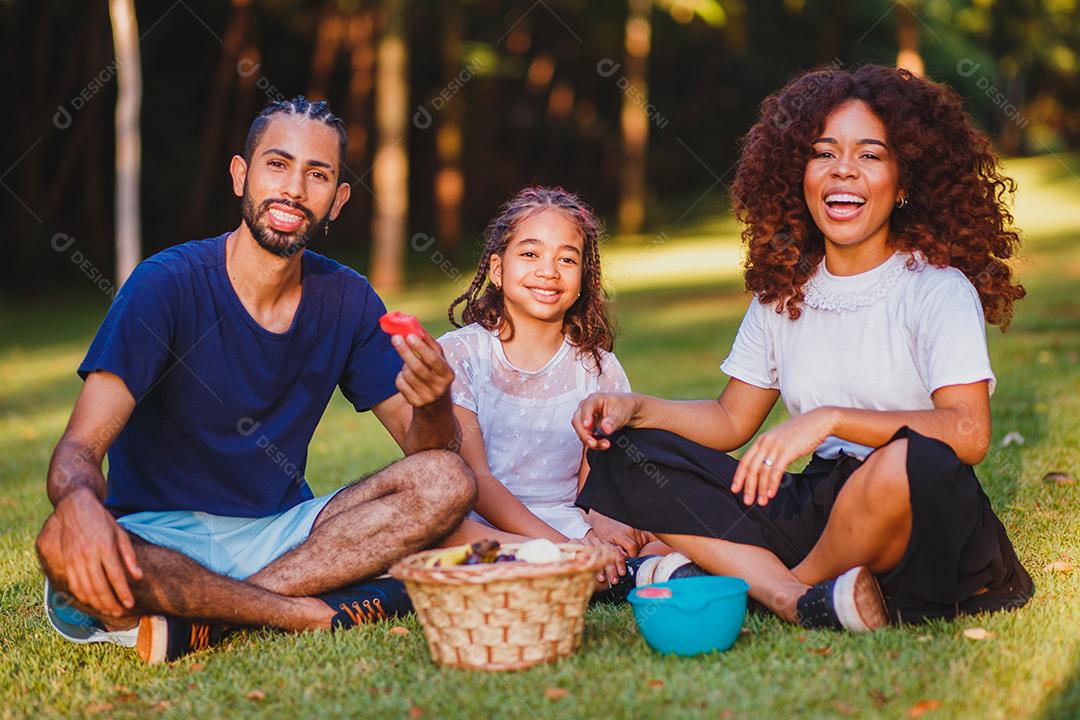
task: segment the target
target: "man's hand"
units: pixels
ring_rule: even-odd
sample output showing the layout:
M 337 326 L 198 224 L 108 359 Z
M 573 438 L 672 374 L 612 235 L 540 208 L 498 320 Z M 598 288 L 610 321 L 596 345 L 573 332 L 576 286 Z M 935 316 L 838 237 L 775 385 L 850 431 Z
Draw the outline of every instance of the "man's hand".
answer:
M 143 578 L 129 537 L 89 488 L 80 488 L 69 493 L 56 505 L 55 516 L 61 525 L 60 542 L 68 588 L 78 601 L 92 608 L 102 616 L 117 617 L 134 607 L 134 601 L 124 569 L 136 580 Z
M 395 385 L 409 404 L 415 408 L 423 408 L 445 398 L 448 394 L 455 375 L 446 360 L 441 346 L 426 332 L 421 336 L 410 334 L 406 336 L 396 335 L 392 336 L 392 344 L 404 361 L 405 366 L 398 375 Z

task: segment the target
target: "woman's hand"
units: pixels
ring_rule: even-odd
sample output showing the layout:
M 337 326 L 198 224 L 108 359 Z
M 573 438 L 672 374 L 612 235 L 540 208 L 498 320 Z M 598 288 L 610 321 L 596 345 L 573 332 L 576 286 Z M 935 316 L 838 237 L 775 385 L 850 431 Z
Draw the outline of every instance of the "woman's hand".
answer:
M 787 421 L 760 435 L 743 455 L 736 471 L 731 487 L 733 493 L 743 493 L 743 500 L 746 505 L 758 504 L 764 506 L 775 496 L 787 467 L 796 459 L 813 451 L 832 433 L 835 422 L 835 415 L 829 407 L 820 407 Z
M 628 425 L 638 412 L 640 397 L 633 393 L 593 393 L 581 402 L 572 419 L 572 426 L 587 449 L 605 450 L 611 447 L 611 442 L 605 438 L 597 437 L 594 433 L 609 435 Z

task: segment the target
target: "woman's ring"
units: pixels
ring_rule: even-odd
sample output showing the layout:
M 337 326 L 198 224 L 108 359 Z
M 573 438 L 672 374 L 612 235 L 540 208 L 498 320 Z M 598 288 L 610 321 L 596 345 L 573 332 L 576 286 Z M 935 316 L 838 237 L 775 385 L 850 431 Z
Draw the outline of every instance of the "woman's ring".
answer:
M 774 465 L 774 461 L 771 459 L 767 458 L 763 460 L 763 464 L 769 467 L 771 467 Z

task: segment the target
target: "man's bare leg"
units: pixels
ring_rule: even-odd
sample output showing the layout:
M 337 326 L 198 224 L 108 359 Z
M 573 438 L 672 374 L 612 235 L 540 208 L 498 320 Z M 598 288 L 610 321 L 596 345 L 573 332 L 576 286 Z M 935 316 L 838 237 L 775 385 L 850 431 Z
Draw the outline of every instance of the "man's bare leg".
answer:
M 374 575 L 394 559 L 433 542 L 458 523 L 471 506 L 475 495 L 475 482 L 458 455 L 447 452 L 431 451 L 410 456 L 338 494 L 321 514 L 308 540 L 244 582 L 216 574 L 181 553 L 155 546 L 132 537 L 143 579 L 128 578 L 136 603 L 133 613 L 167 615 L 240 625 L 271 626 L 286 630 L 328 628 L 335 611 L 312 595 Z M 51 516 L 38 538 L 38 550 L 44 571 L 57 590 L 66 590 L 66 579 L 59 547 L 59 529 Z M 309 577 L 298 576 L 291 593 L 278 592 L 266 587 L 306 567 Z M 299 553 L 314 539 L 313 551 Z M 374 515 L 374 522 L 364 522 L 367 513 Z M 265 572 L 278 565 L 278 573 Z M 336 503 L 335 512 L 326 513 Z
M 179 552 L 153 545 L 133 536 L 131 540 L 144 575 L 141 580 L 128 579 L 135 602 L 135 610 L 122 618 L 101 618 L 108 629 L 132 628 L 141 615 L 162 614 L 244 626 L 270 626 L 285 630 L 298 631 L 328 627 L 334 613 L 326 604 L 314 598 L 284 597 L 253 585 L 217 574 Z M 67 580 L 59 560 L 58 544 L 50 546 L 54 526 L 47 524 L 38 546 L 43 567 L 55 592 L 67 592 Z M 93 610 L 73 600 L 71 605 L 89 615 L 95 615 Z
M 320 513 L 307 540 L 247 579 L 249 583 L 286 596 L 309 596 L 335 589 L 385 572 L 392 563 L 409 554 L 434 545 L 458 526 L 475 501 L 476 491 L 475 480 L 461 457 L 449 451 L 428 451 L 410 456 L 339 492 Z

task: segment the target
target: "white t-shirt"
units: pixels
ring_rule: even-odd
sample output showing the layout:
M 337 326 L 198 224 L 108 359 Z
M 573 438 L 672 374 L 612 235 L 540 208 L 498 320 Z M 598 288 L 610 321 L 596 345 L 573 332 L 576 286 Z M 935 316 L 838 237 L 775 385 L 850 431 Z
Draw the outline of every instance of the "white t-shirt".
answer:
M 443 335 L 439 341 L 456 376 L 451 390 L 454 403 L 477 414 L 490 471 L 535 515 L 569 538 L 580 538 L 591 528 L 574 504 L 584 448 L 570 421 L 580 402 L 593 392 L 630 392 L 629 381 L 614 354 L 601 351 L 601 371 L 598 375 L 591 353 L 580 353 L 566 340 L 544 366 L 535 371 L 524 371 L 510 363 L 496 334 L 474 323 Z
M 731 351 L 720 367 L 725 374 L 761 388 L 778 389 L 792 418 L 823 405 L 888 411 L 933 409 L 931 393 L 944 386 L 988 380 L 991 394 L 996 381 L 988 357 L 984 315 L 976 289 L 959 269 L 930 266 L 921 254 L 914 255 L 914 269 L 908 269 L 909 253 L 898 252 L 877 267 L 853 276 L 834 276 L 826 270 L 824 260 L 806 285 L 801 317 L 794 321 L 754 298 L 746 312 Z M 836 458 L 841 451 L 863 458 L 873 449 L 831 436 L 815 452 L 825 458 Z

